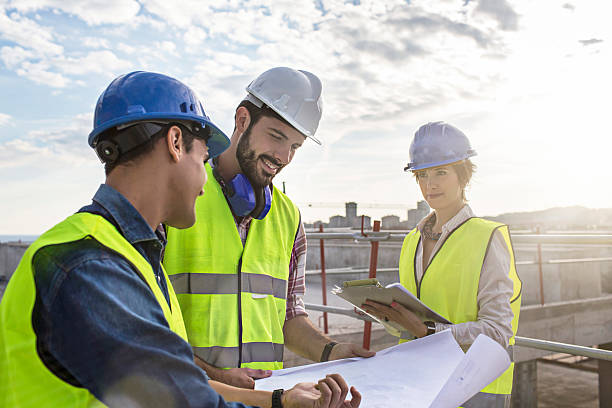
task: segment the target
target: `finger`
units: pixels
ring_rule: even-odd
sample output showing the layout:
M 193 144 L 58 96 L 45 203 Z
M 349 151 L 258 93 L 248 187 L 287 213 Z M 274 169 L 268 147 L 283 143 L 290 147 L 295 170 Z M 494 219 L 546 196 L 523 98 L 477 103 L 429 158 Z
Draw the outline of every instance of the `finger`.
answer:
M 361 402 L 361 395 L 354 386 L 350 388 L 351 395 L 352 397 L 350 402 L 349 405 L 350 408 L 358 408 Z
M 343 377 L 339 374 L 332 374 L 328 376 L 335 381 L 335 382 L 338 386 L 340 390 L 339 398 L 337 404 L 342 405 L 345 400 L 348 393 L 349 389 L 348 385 Z
M 319 408 L 328 408 L 330 405 L 331 398 L 332 396 L 332 392 L 328 385 L 326 384 L 325 379 L 320 379 L 315 387 L 316 388 L 320 391 L 321 395 L 319 398 Z
M 327 375 L 324 381 L 331 391 L 331 396 L 329 404 L 329 408 L 333 407 L 334 408 L 339 406 L 337 405 L 341 402 L 340 397 L 342 393 L 342 390 L 336 379 L 331 375 Z
M 377 309 L 373 307 L 366 305 L 368 304 L 363 304 L 362 307 L 366 312 L 371 314 L 380 319 L 381 318 L 383 317 L 383 314 Z
M 374 307 L 382 306 L 386 306 L 385 305 L 381 303 L 370 299 L 366 299 L 365 303 Z
M 243 388 L 254 389 L 255 383 L 254 379 L 250 378 L 252 377 L 245 376 L 244 379 L 243 384 L 241 387 Z
M 390 304 L 390 309 L 402 314 L 409 315 L 415 315 L 411 311 L 395 301 Z
M 272 375 L 272 371 L 270 370 L 254 369 L 249 368 L 245 368 L 244 370 L 248 376 L 254 379 L 266 378 Z
M 368 358 L 373 356 L 377 353 L 375 351 L 369 350 L 366 349 L 355 345 L 353 345 L 353 354 L 360 357 L 364 357 Z

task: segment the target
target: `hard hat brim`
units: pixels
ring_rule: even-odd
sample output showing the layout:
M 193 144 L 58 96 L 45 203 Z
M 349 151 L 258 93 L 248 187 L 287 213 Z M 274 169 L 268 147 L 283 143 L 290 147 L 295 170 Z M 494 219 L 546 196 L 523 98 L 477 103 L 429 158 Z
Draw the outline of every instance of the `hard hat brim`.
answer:
M 420 170 L 430 168 L 437 167 L 449 164 L 457 163 L 465 160 L 478 154 L 474 152 L 465 157 L 458 160 L 454 158 L 447 160 L 435 162 L 425 163 L 420 164 L 408 163 L 404 170 L 405 172 L 412 171 Z
M 247 86 L 246 91 L 258 99 L 264 104 L 275 112 L 280 116 L 303 135 L 306 137 L 311 139 L 318 144 L 322 145 L 321 141 L 316 138 L 311 132 L 307 130 L 296 121 L 289 115 L 285 112 L 279 109 L 272 104 L 272 101 L 268 100 L 265 96 L 253 89 L 249 86 Z

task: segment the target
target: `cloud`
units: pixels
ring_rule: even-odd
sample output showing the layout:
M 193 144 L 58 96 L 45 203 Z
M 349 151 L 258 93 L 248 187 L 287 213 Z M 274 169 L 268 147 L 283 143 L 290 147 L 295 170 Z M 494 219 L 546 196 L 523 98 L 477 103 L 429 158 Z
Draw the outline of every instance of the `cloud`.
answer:
M 574 11 L 575 10 L 575 6 L 574 5 L 569 3 L 566 3 L 562 5 L 562 7 L 571 11 Z
M 166 54 L 176 56 L 178 55 L 175 43 L 174 43 L 170 41 L 162 41 L 160 42 L 156 42 L 153 46 Z
M 95 37 L 83 37 L 82 42 L 85 47 L 92 48 L 106 48 L 106 49 L 110 48 L 110 45 L 108 40 L 103 38 Z
M 507 31 L 516 31 L 518 28 L 518 24 L 519 16 L 508 3 L 506 0 L 480 0 L 475 10 L 477 12 L 488 15 L 496 19 L 501 29 Z
M 62 88 L 67 86 L 70 82 L 70 80 L 61 74 L 56 72 L 52 72 L 48 63 L 44 62 L 34 63 L 26 61 L 22 63 L 20 67 L 16 71 L 17 74 L 21 76 L 26 77 L 36 83 L 56 88 Z
M 63 47 L 55 42 L 55 34 L 51 28 L 41 26 L 34 21 L 15 12 L 11 13 L 9 17 L 4 10 L 0 7 L 0 37 L 6 40 L 17 44 L 24 48 L 34 50 L 37 55 L 46 56 L 63 54 Z
M 92 114 L 80 114 L 75 116 L 64 126 L 56 126 L 49 129 L 31 131 L 22 137 L 10 140 L 0 144 L 0 168 L 11 168 L 34 165 L 40 163 L 47 162 L 51 159 L 58 162 L 60 167 L 69 164 L 77 166 L 92 161 L 92 152 L 87 143 L 87 136 L 91 130 L 92 122 Z
M 90 52 L 84 56 L 75 58 L 65 57 L 52 60 L 52 64 L 65 74 L 72 75 L 82 75 L 90 73 L 100 74 L 111 77 L 132 67 L 132 63 L 128 61 L 120 59 L 112 52 L 108 50 L 94 51 Z
M 74 15 L 81 19 L 90 25 L 129 23 L 140 12 L 140 6 L 138 2 L 134 0 L 91 0 L 87 1 L 75 0 L 14 0 L 9 2 L 8 8 L 13 8 L 21 12 L 33 12 L 48 9 L 62 11 L 68 14 Z
M 405 15 L 405 17 L 394 15 L 385 22 L 394 26 L 402 31 L 408 31 L 415 35 L 431 35 L 436 33 L 445 32 L 455 35 L 473 39 L 479 46 L 486 48 L 494 42 L 493 36 L 476 27 L 460 21 L 454 21 L 447 17 L 440 15 L 428 14 L 422 15 Z
M 583 46 L 587 46 L 604 42 L 605 41 L 601 39 L 591 38 L 592 39 L 584 40 L 579 40 L 579 41 Z
M 199 27 L 195 26 L 191 26 L 183 33 L 183 39 L 185 43 L 188 47 L 187 51 L 195 52 L 199 52 L 197 48 L 189 50 L 189 47 L 196 47 L 203 43 L 208 37 L 207 32 L 203 29 Z
M 1 113 L 0 114 L 0 126 L 4 126 L 4 125 L 8 124 L 11 119 L 11 116 L 7 114 Z
M 13 69 L 19 66 L 23 62 L 31 58 L 34 56 L 33 52 L 25 49 L 19 46 L 11 47 L 5 46 L 0 49 L 0 59 L 8 69 Z

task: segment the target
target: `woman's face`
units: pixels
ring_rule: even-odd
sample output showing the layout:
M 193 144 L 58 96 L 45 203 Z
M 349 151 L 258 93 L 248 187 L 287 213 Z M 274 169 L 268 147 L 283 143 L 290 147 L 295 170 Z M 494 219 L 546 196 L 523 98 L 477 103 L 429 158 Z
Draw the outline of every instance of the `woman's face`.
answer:
M 419 170 L 415 171 L 416 178 L 424 198 L 432 209 L 436 210 L 440 210 L 458 207 L 463 204 L 463 188 L 460 183 L 457 173 L 451 165 L 442 166 Z

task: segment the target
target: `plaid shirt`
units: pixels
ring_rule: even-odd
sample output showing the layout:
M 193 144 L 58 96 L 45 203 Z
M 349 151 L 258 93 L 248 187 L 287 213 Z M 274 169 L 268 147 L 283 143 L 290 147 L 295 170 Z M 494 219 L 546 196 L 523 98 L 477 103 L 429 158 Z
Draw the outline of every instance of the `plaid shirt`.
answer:
M 292 251 L 289 266 L 289 270 L 286 309 L 286 320 L 289 320 L 299 315 L 307 315 L 304 304 L 303 298 L 305 291 L 306 242 L 306 237 L 302 221 L 300 221 L 299 227 L 296 235 Z M 250 216 L 240 217 L 235 217 L 236 225 L 241 239 L 244 246 L 252 219 Z
M 286 302 L 286 321 L 300 315 L 307 315 L 305 308 L 303 299 L 305 292 L 305 278 L 306 256 L 307 249 L 306 242 L 306 236 L 303 224 L 300 219 L 299 227 L 294 241 L 289 266 L 288 284 Z M 245 245 L 249 229 L 252 220 L 251 216 L 241 217 L 234 215 L 235 223 L 243 245 Z M 163 224 L 160 224 L 156 230 L 165 242 L 166 233 Z M 217 181 L 223 185 L 223 179 Z M 162 259 L 164 252 L 162 250 Z
M 289 267 L 288 283 L 286 301 L 286 321 L 300 315 L 307 315 L 305 308 L 303 299 L 305 291 L 306 244 L 306 236 L 303 224 L 300 219 L 299 227 L 293 245 Z M 253 218 L 250 216 L 241 217 L 234 215 L 236 226 L 243 245 L 245 245 L 251 222 Z M 223 189 L 225 183 L 223 178 L 216 179 Z M 214 167 L 216 163 L 212 162 L 211 165 Z

